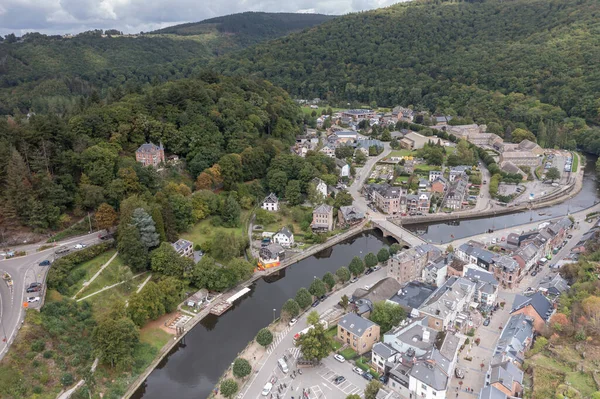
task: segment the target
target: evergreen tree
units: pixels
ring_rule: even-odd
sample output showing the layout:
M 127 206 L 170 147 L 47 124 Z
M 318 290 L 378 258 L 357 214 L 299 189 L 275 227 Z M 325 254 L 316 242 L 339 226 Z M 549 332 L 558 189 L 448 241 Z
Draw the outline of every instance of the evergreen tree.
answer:
M 160 242 L 164 242 L 167 240 L 166 235 L 163 217 L 160 209 L 158 206 L 154 206 L 152 209 L 151 215 L 156 227 L 156 230 L 159 235 L 159 238 Z
M 543 121 L 540 121 L 538 125 L 537 140 L 538 144 L 542 147 L 545 148 L 547 143 L 547 132 L 546 127 Z
M 223 209 L 221 213 L 222 218 L 225 226 L 232 227 L 236 227 L 239 225 L 240 221 L 241 208 L 235 197 L 234 193 L 227 196 L 227 197 L 223 205 Z
M 117 246 L 119 253 L 126 265 L 130 266 L 135 271 L 142 271 L 146 269 L 148 262 L 148 249 L 141 240 L 141 238 L 138 230 L 135 226 L 127 224 L 119 228 L 118 237 L 118 244 Z
M 149 214 L 142 208 L 136 208 L 133 213 L 132 218 L 132 224 L 138 229 L 141 241 L 147 248 L 151 248 L 157 246 L 160 242 L 160 237 L 156 230 L 155 222 Z
M 33 197 L 33 192 L 31 184 L 29 170 L 23 159 L 18 151 L 13 149 L 8 163 L 6 168 L 5 187 L 5 198 L 10 208 L 14 209 L 20 220 L 26 221 L 30 213 L 30 201 Z

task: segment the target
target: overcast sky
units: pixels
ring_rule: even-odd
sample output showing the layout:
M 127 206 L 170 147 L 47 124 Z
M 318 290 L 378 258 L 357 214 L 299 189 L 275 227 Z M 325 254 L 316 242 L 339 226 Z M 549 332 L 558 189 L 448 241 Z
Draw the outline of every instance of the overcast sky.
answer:
M 0 35 L 13 32 L 19 36 L 25 33 L 34 31 L 49 34 L 75 33 L 92 29 L 106 29 L 115 28 L 127 33 L 136 33 L 142 31 L 148 31 L 185 22 L 194 22 L 218 16 L 247 11 L 286 12 L 312 12 L 337 15 L 388 6 L 402 0 L 0 0 Z

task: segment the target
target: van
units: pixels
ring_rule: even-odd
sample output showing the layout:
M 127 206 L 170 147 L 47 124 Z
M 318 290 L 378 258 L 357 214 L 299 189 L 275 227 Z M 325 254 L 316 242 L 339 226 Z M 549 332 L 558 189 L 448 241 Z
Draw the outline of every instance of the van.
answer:
M 278 365 L 282 372 L 284 373 L 288 373 L 288 368 L 287 364 L 283 358 L 279 358 L 281 359 L 278 359 Z

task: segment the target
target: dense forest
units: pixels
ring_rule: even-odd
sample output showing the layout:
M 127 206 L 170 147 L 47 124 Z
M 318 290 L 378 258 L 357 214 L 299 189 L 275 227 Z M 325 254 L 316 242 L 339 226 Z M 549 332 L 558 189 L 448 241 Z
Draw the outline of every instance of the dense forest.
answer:
M 194 71 L 215 56 L 324 22 L 332 17 L 314 14 L 241 13 L 191 24 L 180 25 L 149 34 L 129 36 L 114 30 L 99 30 L 84 32 L 73 37 L 49 36 L 31 32 L 19 38 L 9 34 L 4 42 L 0 40 L 0 114 L 26 113 L 32 111 L 37 113 L 70 111 L 79 99 L 93 94 L 103 98 L 116 96 L 114 91 L 139 91 L 140 86 L 160 83 L 176 79 L 194 76 Z
M 537 133 L 539 122 L 562 124 L 565 130 L 582 129 L 585 121 L 594 124 L 600 122 L 599 109 L 600 76 L 596 66 L 600 61 L 600 3 L 594 0 L 530 0 L 500 1 L 491 0 L 482 2 L 417 1 L 340 17 L 305 32 L 294 34 L 249 48 L 236 55 L 221 59 L 213 66 L 228 74 L 254 74 L 283 87 L 294 97 L 309 98 L 326 98 L 342 104 L 354 102 L 384 106 L 409 105 L 441 113 L 470 117 L 477 122 L 498 124 L 500 134 L 507 128 L 523 127 Z

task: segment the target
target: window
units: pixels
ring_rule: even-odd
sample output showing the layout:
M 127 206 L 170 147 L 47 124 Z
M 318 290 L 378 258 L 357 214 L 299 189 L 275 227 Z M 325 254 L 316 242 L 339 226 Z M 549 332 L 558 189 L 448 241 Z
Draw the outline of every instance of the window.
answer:
M 423 384 L 422 385 L 422 389 L 426 391 L 427 389 L 427 385 Z

